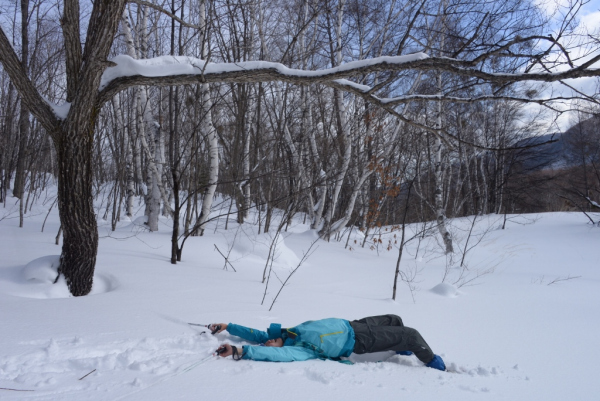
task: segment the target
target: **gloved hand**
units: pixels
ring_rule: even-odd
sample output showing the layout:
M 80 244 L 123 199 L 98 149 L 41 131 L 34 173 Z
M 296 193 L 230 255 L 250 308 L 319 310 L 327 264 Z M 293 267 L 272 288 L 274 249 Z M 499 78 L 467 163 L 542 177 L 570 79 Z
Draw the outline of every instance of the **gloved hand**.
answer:
M 434 358 L 428 363 L 425 366 L 443 371 L 447 370 L 444 362 L 440 356 L 434 354 Z
M 233 347 L 229 344 L 223 344 L 214 352 L 218 355 L 222 357 L 226 357 L 232 355 L 233 351 Z
M 214 323 L 208 325 L 208 329 L 211 330 L 211 334 L 215 334 L 220 333 L 228 328 L 226 323 Z
M 226 357 L 232 355 L 234 360 L 238 360 L 242 359 L 243 348 L 239 347 L 232 346 L 229 344 L 222 344 L 215 352 L 215 354 L 221 357 Z

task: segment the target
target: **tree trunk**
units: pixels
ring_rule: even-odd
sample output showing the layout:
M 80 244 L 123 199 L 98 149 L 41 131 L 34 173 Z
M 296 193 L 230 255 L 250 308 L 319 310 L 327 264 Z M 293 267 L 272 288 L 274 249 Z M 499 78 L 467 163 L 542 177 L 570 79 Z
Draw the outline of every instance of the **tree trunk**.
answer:
M 200 235 L 203 235 L 210 213 L 219 178 L 219 159 L 218 138 L 216 130 L 213 124 L 211 115 L 212 101 L 210 95 L 210 90 L 208 84 L 203 84 L 201 88 L 203 103 L 203 109 L 204 115 L 202 127 L 202 134 L 208 138 L 209 158 L 209 178 L 207 187 L 203 195 L 202 207 L 200 216 L 196 224 L 200 231 Z
M 435 149 L 435 170 L 434 174 L 435 184 L 435 198 L 434 196 L 437 226 L 445 246 L 445 250 L 446 254 L 453 253 L 452 237 L 447 228 L 446 216 L 444 202 L 442 159 L 442 150 L 443 146 L 440 136 L 436 136 Z M 437 126 L 440 130 L 442 126 L 442 102 L 438 102 L 438 107 Z M 441 94 L 442 85 L 441 78 L 441 74 L 438 74 L 438 85 Z
M 84 128 L 85 133 L 79 131 L 81 125 L 68 124 L 63 132 L 58 133 L 56 146 L 58 162 L 58 205 L 61 224 L 63 231 L 63 244 L 61 256 L 59 273 L 64 274 L 69 290 L 73 296 L 81 296 L 86 295 L 92 290 L 94 269 L 95 265 L 98 245 L 98 234 L 96 218 L 93 205 L 92 178 L 93 127 L 90 123 Z
M 22 211 L 22 200 L 24 192 L 26 174 L 25 169 L 26 149 L 29 136 L 29 111 L 25 104 L 22 100 L 20 105 L 19 126 L 19 148 L 17 158 L 17 162 L 13 192 L 13 196 L 18 197 L 21 201 L 21 211 Z M 29 45 L 28 32 L 29 0 L 21 0 L 21 41 L 22 39 L 21 64 L 24 72 L 28 72 Z M 20 213 L 20 227 L 23 227 L 23 213 Z
M 356 199 L 363 185 L 366 180 L 373 172 L 373 170 L 368 170 L 363 174 L 355 185 L 349 197 L 348 203 L 344 212 L 342 216 L 339 220 L 332 224 L 329 231 L 329 235 L 332 235 L 341 232 L 344 227 L 349 223 L 353 212 Z
M 154 147 L 153 151 L 154 159 L 154 163 L 148 163 L 148 174 L 152 174 L 151 207 L 150 205 L 149 222 L 153 220 L 153 224 L 151 231 L 158 231 L 158 220 L 161 210 L 161 199 L 163 199 L 163 203 L 169 200 L 168 199 L 164 187 L 164 183 L 162 179 L 163 175 L 163 165 L 164 157 L 161 144 L 162 142 L 162 132 L 161 128 L 157 122 L 153 122 L 152 126 L 153 130 L 152 134 L 153 134 Z M 170 210 L 170 205 L 165 204 L 165 209 Z
M 212 111 L 213 105 L 210 92 L 210 88 L 208 84 L 202 84 L 200 87 L 200 92 L 202 96 L 202 110 L 203 114 L 201 128 L 201 134 L 207 139 L 209 158 L 209 177 L 207 187 L 203 192 L 201 213 L 196 223 L 200 235 L 203 235 L 211 210 L 219 178 L 219 149 L 218 136 L 212 118 Z M 201 46 L 201 55 L 204 60 L 208 60 L 208 41 L 209 43 L 208 31 L 206 27 L 206 17 L 207 13 L 205 0 L 200 3 L 200 24 L 203 39 Z

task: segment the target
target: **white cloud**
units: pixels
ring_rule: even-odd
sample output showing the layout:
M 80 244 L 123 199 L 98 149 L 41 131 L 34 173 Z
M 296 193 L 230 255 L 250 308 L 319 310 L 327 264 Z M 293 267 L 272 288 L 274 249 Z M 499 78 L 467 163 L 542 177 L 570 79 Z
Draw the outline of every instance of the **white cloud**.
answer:
M 591 31 L 600 29 L 600 10 L 592 12 L 591 12 L 581 17 L 580 22 L 581 25 L 585 26 L 589 30 Z

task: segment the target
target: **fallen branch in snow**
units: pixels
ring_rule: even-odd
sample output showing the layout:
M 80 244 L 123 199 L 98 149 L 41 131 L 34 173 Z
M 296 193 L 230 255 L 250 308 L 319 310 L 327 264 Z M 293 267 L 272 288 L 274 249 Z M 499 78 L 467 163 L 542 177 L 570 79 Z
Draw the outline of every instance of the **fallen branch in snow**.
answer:
M 531 283 L 537 284 L 541 284 L 539 285 L 545 284 L 549 286 L 549 285 L 556 284 L 563 281 L 566 281 L 579 278 L 583 277 L 581 276 L 570 276 L 570 275 L 566 277 L 558 277 L 551 281 L 547 283 L 544 283 L 545 279 L 545 278 L 544 274 L 542 276 L 536 279 L 532 279 Z
M 0 388 L 0 390 L 16 391 L 23 392 L 29 392 L 34 391 L 36 390 L 20 389 L 4 388 Z
M 570 276 L 570 275 L 566 277 L 558 277 L 552 281 L 547 284 L 548 285 L 550 285 L 558 283 L 558 282 L 570 280 L 580 278 L 583 276 Z
M 93 370 L 82 377 L 77 380 L 82 380 L 88 376 L 96 371 L 96 369 Z

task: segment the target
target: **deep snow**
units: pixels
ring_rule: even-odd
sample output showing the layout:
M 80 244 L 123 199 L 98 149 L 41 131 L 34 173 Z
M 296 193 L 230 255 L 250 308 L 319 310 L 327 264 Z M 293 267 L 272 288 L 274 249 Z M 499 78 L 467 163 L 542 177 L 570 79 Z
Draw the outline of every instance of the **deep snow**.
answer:
M 413 294 L 405 283 L 399 283 L 397 301 L 390 300 L 397 249 L 385 250 L 391 234 L 384 234 L 377 249 L 361 248 L 362 234 L 354 231 L 345 250 L 346 236 L 339 242 L 317 241 L 308 259 L 297 269 L 269 312 L 274 296 L 317 236 L 299 221 L 279 238 L 276 259 L 263 305 L 265 286 L 261 281 L 272 238 L 270 234 L 257 235 L 258 226 L 251 222 L 240 227 L 231 220 L 227 232 L 222 219 L 216 232 L 214 221 L 203 237 L 190 238 L 183 249 L 183 262 L 170 265 L 170 220 L 161 220 L 160 233 L 146 233 L 140 220 L 121 222 L 115 233 L 110 231 L 110 223 L 99 220 L 101 241 L 92 296 L 71 298 L 62 279 L 53 285 L 60 247 L 53 244 L 59 225 L 55 207 L 40 231 L 52 198 L 41 199 L 27 215 L 24 228 L 18 228 L 15 198 L 11 197 L 0 213 L 0 400 L 196 400 L 203 396 L 223 400 L 251 399 L 322 400 L 410 399 L 427 400 L 593 400 L 598 398 L 597 362 L 600 358 L 597 336 L 600 332 L 600 228 L 591 225 L 581 213 L 551 213 L 532 216 L 512 216 L 505 230 L 499 229 L 502 216 L 487 216 L 477 222 L 475 233 L 486 235 L 467 255 L 468 271 L 455 268 L 460 258 L 446 271 L 446 261 L 435 238 L 420 242 L 410 241 L 401 266 L 405 273 L 417 272 Z M 328 361 L 270 363 L 211 358 L 189 371 L 183 370 L 210 355 L 222 342 L 243 343 L 227 334 L 214 335 L 185 323 L 233 322 L 264 330 L 273 321 L 289 326 L 308 320 L 329 317 L 355 318 L 388 313 L 400 314 L 406 325 L 418 329 L 435 352 L 443 357 L 450 371 L 442 372 L 424 367 L 416 358 L 385 353 L 352 357 L 354 366 Z M 472 217 L 453 222 L 453 234 L 462 250 Z M 228 254 L 236 271 L 227 266 L 215 247 Z M 462 270 L 464 282 L 482 275 L 462 287 L 458 281 Z

